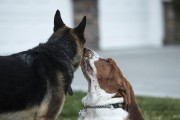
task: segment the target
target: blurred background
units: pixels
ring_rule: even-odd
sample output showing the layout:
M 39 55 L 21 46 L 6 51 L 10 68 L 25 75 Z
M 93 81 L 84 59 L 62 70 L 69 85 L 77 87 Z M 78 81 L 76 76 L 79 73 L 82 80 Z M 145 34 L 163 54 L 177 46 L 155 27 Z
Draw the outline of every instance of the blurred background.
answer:
M 85 32 L 86 41 L 86 46 L 95 50 L 103 57 L 111 57 L 115 59 L 123 73 L 133 86 L 135 93 L 139 95 L 161 96 L 176 97 L 180 98 L 180 46 L 179 48 L 180 40 L 180 0 L 50 0 L 0 0 L 0 55 L 5 55 L 26 50 L 34 47 L 43 42 L 46 42 L 53 31 L 53 23 L 55 11 L 59 8 L 63 20 L 66 25 L 70 27 L 75 27 L 82 20 L 83 16 L 87 16 L 87 24 Z M 75 75 L 75 78 L 73 84 L 73 89 L 87 91 L 87 83 L 79 68 Z

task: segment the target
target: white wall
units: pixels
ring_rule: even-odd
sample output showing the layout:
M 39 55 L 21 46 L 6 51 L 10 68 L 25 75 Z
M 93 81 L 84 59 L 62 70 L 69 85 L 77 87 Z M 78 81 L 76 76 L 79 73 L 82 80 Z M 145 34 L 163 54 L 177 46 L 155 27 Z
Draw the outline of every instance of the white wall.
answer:
M 148 37 L 151 44 L 154 45 L 159 46 L 163 45 L 164 33 L 164 18 L 163 7 L 162 0 L 149 0 L 148 3 L 149 1 L 148 11 L 149 9 L 148 26 L 148 34 L 147 38 Z
M 8 54 L 32 48 L 32 47 L 36 46 L 41 42 L 46 42 L 50 35 L 51 35 L 53 31 L 53 27 L 54 15 L 57 9 L 59 9 L 61 13 L 64 23 L 70 27 L 73 27 L 73 16 L 72 5 L 71 0 L 0 0 L 0 55 L 4 54 Z
M 112 49 L 142 46 L 153 45 L 158 46 L 162 46 L 163 30 L 162 5 L 160 0 L 98 0 L 99 13 L 99 22 L 100 40 L 99 45 L 100 43 L 100 49 L 104 50 L 105 49 Z
M 99 26 L 100 40 L 99 44 L 101 50 L 108 49 L 113 49 L 130 47 L 145 46 L 150 45 L 161 46 L 164 32 L 163 31 L 163 16 L 162 5 L 161 0 L 98 0 L 99 22 Z M 69 27 L 73 27 L 73 6 L 71 0 L 52 0 L 54 1 L 46 0 L 0 0 L 0 55 L 4 54 L 8 54 L 21 51 L 26 50 L 33 47 L 37 45 L 41 42 L 45 42 L 52 33 L 53 29 L 53 20 L 56 9 L 60 9 L 62 16 L 63 20 Z

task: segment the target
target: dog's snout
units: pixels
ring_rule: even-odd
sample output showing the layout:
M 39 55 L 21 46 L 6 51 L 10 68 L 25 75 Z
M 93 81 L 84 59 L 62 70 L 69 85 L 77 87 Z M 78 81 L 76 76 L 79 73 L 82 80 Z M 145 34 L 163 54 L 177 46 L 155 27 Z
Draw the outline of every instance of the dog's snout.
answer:
M 88 48 L 84 48 L 83 52 L 84 50 L 84 53 L 90 51 Z
M 91 50 L 87 48 L 84 48 L 83 53 L 84 58 L 85 57 L 89 57 L 89 54 Z
M 88 57 L 88 59 L 97 58 L 97 53 L 92 50 L 88 48 L 84 48 L 83 53 L 83 57 L 87 59 Z
M 84 48 L 84 50 L 85 52 L 87 48 Z

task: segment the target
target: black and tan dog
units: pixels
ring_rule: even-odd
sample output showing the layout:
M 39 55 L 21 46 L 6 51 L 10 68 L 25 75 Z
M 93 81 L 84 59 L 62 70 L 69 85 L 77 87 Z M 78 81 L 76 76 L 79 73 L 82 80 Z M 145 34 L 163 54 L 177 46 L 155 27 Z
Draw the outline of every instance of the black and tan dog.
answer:
M 40 44 L 36 47 L 27 51 L 25 51 L 7 56 L 0 56 L 0 120 L 55 120 L 62 109 L 65 98 L 66 93 L 72 94 L 71 84 L 75 70 L 78 68 L 82 55 L 85 42 L 84 33 L 85 28 L 86 24 L 86 18 L 85 16 L 77 27 L 73 29 L 66 26 L 63 22 L 61 18 L 59 10 L 57 10 L 55 15 L 54 22 L 54 32 L 46 43 Z

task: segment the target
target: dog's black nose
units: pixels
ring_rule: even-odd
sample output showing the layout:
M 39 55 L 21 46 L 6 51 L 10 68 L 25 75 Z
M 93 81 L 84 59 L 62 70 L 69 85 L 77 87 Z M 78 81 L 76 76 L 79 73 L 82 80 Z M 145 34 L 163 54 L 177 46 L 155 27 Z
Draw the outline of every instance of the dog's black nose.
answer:
M 87 50 L 87 48 L 84 48 L 83 51 L 86 52 Z
M 87 48 L 84 48 L 83 51 L 83 56 L 85 57 L 89 57 L 89 54 L 91 50 Z
M 91 51 L 87 48 L 83 48 L 85 49 L 82 51 L 86 52 Z

